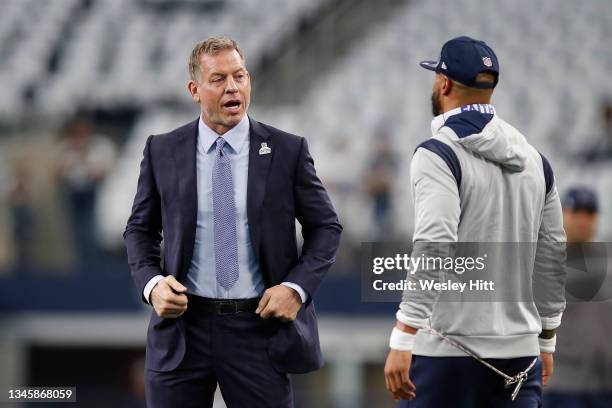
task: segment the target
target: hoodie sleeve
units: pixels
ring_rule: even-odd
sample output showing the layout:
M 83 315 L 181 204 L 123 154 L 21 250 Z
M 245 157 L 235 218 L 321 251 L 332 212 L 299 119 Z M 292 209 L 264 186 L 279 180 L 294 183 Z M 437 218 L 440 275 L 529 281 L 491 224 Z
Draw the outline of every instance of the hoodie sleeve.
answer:
M 432 250 L 439 251 L 439 245 L 433 250 L 428 243 L 435 242 L 456 242 L 457 238 L 460 215 L 459 181 L 452 169 L 459 163 L 449 163 L 449 158 L 426 148 L 418 148 L 413 157 L 410 174 L 414 202 L 415 222 L 413 254 L 439 256 L 439 252 L 433 255 Z M 435 291 L 405 291 L 396 316 L 399 321 L 412 327 L 421 328 L 425 326 L 427 321 L 431 315 L 433 306 L 438 296 Z M 418 270 L 414 273 L 406 275 L 408 280 L 427 279 L 439 279 L 439 271 L 431 270 Z
M 542 329 L 549 330 L 555 329 L 560 325 L 562 313 L 565 308 L 565 279 L 566 237 L 563 227 L 563 218 L 560 200 L 554 180 L 552 170 L 546 159 L 542 156 L 546 191 L 545 202 L 542 215 L 542 219 L 538 235 L 538 241 L 534 268 L 533 285 L 534 300 L 541 319 Z

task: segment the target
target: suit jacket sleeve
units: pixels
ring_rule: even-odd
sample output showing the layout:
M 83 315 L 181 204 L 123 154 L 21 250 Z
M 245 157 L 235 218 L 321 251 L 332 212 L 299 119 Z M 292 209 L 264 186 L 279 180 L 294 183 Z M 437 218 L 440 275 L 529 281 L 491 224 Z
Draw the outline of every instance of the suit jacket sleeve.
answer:
M 136 194 L 134 200 L 130 217 L 123 235 L 127 250 L 128 262 L 137 290 L 142 294 L 145 286 L 153 276 L 162 274 L 160 265 L 161 253 L 160 245 L 162 240 L 161 201 L 156 185 L 151 160 L 151 144 L 153 136 L 149 136 L 146 143 L 140 168 Z M 143 296 L 143 302 L 147 302 Z
M 311 299 L 328 270 L 335 261 L 335 255 L 339 244 L 342 228 L 327 192 L 316 174 L 313 160 L 309 152 L 306 140 L 302 138 L 299 155 L 295 171 L 294 197 L 296 216 L 302 227 L 304 242 L 301 255 L 296 266 L 288 274 L 285 280 L 297 284 L 306 291 Z

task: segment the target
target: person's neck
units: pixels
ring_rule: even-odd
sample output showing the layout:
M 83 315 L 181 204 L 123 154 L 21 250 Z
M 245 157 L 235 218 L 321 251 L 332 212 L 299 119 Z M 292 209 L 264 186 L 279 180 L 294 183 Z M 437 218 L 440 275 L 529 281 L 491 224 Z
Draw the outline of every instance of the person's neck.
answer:
M 204 124 L 220 136 L 222 136 L 223 135 L 236 126 L 241 122 L 243 118 L 235 125 L 231 126 L 227 126 L 210 121 L 203 113 L 201 113 L 201 117 Z
M 204 121 L 207 127 L 208 127 L 220 136 L 221 136 L 228 132 L 232 127 L 229 127 L 222 125 L 212 123 L 208 123 Z

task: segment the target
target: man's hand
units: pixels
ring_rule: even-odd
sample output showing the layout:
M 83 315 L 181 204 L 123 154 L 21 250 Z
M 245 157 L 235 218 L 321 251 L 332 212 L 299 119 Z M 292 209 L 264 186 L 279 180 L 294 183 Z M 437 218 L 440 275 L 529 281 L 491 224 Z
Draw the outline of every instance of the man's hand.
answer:
M 255 312 L 260 315 L 263 319 L 274 317 L 286 322 L 295 320 L 302 304 L 299 294 L 293 289 L 280 284 L 267 289 L 264 293 Z
M 174 276 L 168 275 L 157 283 L 152 290 L 150 296 L 151 302 L 158 316 L 162 318 L 176 318 L 182 315 L 187 309 L 187 296 L 185 295 L 187 288 L 177 281 Z
M 547 385 L 549 380 L 553 373 L 554 369 L 554 362 L 552 353 L 540 352 L 540 358 L 542 362 L 542 377 L 543 385 Z
M 412 351 L 402 351 L 391 349 L 386 360 L 384 371 L 385 376 L 386 388 L 392 393 L 395 400 L 403 399 L 412 400 L 416 395 L 416 388 L 409 377 L 409 370 L 411 363 L 412 355 Z

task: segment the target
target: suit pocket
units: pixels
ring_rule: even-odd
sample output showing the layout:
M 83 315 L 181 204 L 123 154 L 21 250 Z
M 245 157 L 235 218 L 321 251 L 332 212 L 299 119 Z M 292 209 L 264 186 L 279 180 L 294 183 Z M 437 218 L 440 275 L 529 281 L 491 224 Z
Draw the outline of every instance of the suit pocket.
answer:
M 165 319 L 161 318 L 153 311 L 147 334 L 147 342 L 145 364 L 146 369 L 162 372 L 174 370 L 181 362 L 185 353 L 185 339 L 183 322 L 181 317 L 174 319 Z
M 286 323 L 278 322 L 278 328 L 271 336 L 268 348 L 268 354 L 273 364 L 277 370 L 286 373 L 305 373 L 316 370 L 322 367 L 323 361 L 320 348 L 316 318 L 314 312 L 314 307 L 311 301 L 307 306 L 301 309 L 297 317 L 293 322 Z

